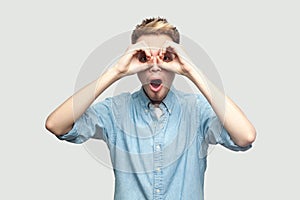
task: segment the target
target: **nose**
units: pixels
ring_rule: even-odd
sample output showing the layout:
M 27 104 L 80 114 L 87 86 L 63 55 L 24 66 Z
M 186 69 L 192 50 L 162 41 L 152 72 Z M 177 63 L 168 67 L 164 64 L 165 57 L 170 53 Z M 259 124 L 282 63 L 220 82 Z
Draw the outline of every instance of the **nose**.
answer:
M 151 65 L 152 65 L 150 69 L 151 72 L 157 72 L 161 71 L 161 67 L 159 66 L 157 62 L 158 62 L 156 56 L 153 56 L 153 59 Z
M 161 69 L 159 65 L 158 64 L 157 55 L 158 57 L 160 50 L 158 49 L 153 49 L 155 48 L 151 49 L 151 56 L 153 57 L 152 61 L 151 65 L 152 64 L 151 68 L 150 69 L 151 72 L 157 72 L 161 71 Z

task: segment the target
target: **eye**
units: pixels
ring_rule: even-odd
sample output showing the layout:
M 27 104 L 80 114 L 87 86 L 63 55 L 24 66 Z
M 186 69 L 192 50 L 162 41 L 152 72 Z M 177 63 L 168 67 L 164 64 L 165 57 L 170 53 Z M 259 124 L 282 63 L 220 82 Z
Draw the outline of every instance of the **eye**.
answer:
M 165 62 L 169 62 L 173 61 L 173 60 L 175 57 L 176 56 L 172 53 L 167 51 L 164 55 L 163 57 L 163 61 Z
M 148 61 L 148 59 L 144 51 L 141 51 L 137 53 L 137 59 L 142 63 L 144 63 Z

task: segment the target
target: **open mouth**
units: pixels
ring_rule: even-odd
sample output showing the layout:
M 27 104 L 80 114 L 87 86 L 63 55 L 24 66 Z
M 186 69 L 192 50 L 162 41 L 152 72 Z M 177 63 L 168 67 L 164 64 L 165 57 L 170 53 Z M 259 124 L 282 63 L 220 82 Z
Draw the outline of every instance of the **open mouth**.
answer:
M 161 89 L 163 85 L 162 84 L 162 80 L 158 79 L 153 79 L 155 80 L 151 80 L 150 83 L 150 87 L 152 91 L 157 92 Z

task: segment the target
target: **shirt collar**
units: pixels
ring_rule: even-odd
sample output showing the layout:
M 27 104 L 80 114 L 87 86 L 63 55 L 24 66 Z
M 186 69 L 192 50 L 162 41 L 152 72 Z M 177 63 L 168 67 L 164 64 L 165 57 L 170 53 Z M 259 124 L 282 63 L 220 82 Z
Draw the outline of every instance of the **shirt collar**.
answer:
M 169 91 L 167 95 L 164 99 L 160 105 L 160 108 L 165 107 L 169 113 L 170 114 L 171 114 L 174 107 L 176 101 L 177 102 L 178 101 L 176 93 L 177 93 L 177 90 L 172 86 Z M 149 106 L 151 103 L 150 99 L 148 97 L 145 92 L 143 88 L 141 87 L 140 91 L 138 91 L 140 99 L 141 104 L 147 109 L 149 109 Z

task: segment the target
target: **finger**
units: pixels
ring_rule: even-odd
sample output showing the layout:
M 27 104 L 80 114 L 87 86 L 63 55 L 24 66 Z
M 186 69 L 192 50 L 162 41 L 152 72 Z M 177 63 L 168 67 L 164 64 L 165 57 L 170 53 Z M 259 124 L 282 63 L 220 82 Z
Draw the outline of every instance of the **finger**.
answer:
M 133 56 L 134 54 L 136 59 L 137 58 L 140 62 L 144 63 L 145 62 L 149 62 L 147 61 L 151 60 L 151 52 L 149 47 L 145 41 L 141 41 L 135 44 L 131 45 L 130 50 L 132 53 Z
M 176 47 L 174 46 L 178 43 L 175 43 L 169 40 L 167 40 L 163 43 L 162 48 L 163 49 L 167 49 L 169 47 Z
M 161 68 L 169 71 L 169 69 L 173 66 L 169 64 L 170 63 L 164 62 L 163 58 L 159 57 L 161 56 L 156 56 L 157 63 Z
M 162 63 L 158 66 L 162 68 L 161 69 L 165 70 L 165 71 L 177 73 L 177 67 L 173 66 L 175 65 L 171 65 L 168 63 L 162 62 L 164 63 Z
M 157 62 L 158 64 L 163 63 L 163 61 L 161 57 L 161 53 L 158 53 L 160 54 L 156 56 Z
M 133 44 L 129 47 L 129 50 L 132 51 L 138 51 L 140 50 L 145 51 L 146 55 L 150 57 L 151 56 L 150 49 L 146 42 L 144 41 L 140 41 L 140 42 Z
M 146 63 L 139 63 L 133 68 L 135 68 L 134 71 L 134 73 L 136 73 L 148 70 L 151 66 L 150 64 Z
M 179 56 L 187 57 L 183 47 L 181 44 L 176 43 L 172 41 L 167 40 L 163 45 L 162 47 L 168 51 L 172 51 L 170 52 L 177 54 Z
M 147 56 L 145 51 L 141 50 L 138 50 L 135 55 L 135 59 L 136 57 L 138 61 L 142 63 L 145 63 L 149 61 L 150 59 L 151 61 L 151 57 Z
M 162 47 L 159 52 L 159 57 L 162 58 L 163 58 L 163 57 L 166 52 L 166 48 Z
M 151 51 L 149 46 L 145 41 L 141 41 L 137 43 L 137 49 L 138 47 L 140 51 L 141 50 L 145 52 L 146 56 L 150 58 L 151 56 Z

